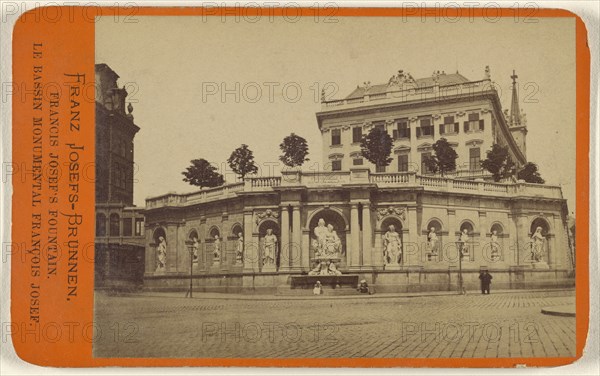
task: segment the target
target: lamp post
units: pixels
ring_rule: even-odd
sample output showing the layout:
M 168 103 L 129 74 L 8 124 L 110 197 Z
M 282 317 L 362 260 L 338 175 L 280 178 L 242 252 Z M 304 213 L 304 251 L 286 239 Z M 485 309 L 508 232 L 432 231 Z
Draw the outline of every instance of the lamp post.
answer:
M 188 248 L 189 253 L 190 257 L 190 283 L 188 293 L 187 291 L 186 296 L 187 298 L 189 292 L 189 297 L 192 298 L 193 275 L 193 271 L 194 251 L 194 242 L 191 240 L 186 240 L 185 243 Z
M 458 284 L 458 288 L 459 294 L 463 294 L 463 287 L 462 268 L 463 248 L 465 244 L 465 242 L 461 240 L 457 240 L 456 243 L 458 251 L 459 259 L 459 265 Z

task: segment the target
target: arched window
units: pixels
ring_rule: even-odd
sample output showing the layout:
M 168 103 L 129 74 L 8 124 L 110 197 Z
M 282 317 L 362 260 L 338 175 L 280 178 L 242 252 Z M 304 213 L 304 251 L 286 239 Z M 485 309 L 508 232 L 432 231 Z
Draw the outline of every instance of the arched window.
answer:
M 96 216 L 96 236 L 105 236 L 106 234 L 106 216 L 102 213 L 97 213 Z
M 114 213 L 110 215 L 109 234 L 111 236 L 120 236 L 120 218 L 118 214 Z

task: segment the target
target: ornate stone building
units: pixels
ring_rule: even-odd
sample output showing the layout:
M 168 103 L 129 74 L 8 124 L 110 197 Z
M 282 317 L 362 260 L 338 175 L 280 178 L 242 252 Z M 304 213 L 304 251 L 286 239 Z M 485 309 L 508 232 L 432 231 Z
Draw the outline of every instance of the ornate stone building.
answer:
M 242 182 L 185 194 L 169 194 L 146 199 L 146 231 L 145 286 L 158 289 L 180 289 L 188 285 L 191 273 L 195 288 L 201 291 L 242 291 L 287 292 L 294 277 L 305 275 L 355 275 L 366 280 L 378 291 L 409 291 L 448 290 L 456 288 L 461 275 L 467 288 L 477 288 L 480 269 L 488 269 L 494 276 L 495 288 L 515 288 L 570 285 L 573 265 L 566 229 L 566 202 L 559 187 L 519 182 L 494 183 L 478 164 L 493 143 L 507 145 L 511 158 L 518 166 L 526 163 L 525 147 L 526 121 L 518 106 L 516 77 L 513 73 L 513 98 L 510 112 L 504 112 L 486 67 L 483 80 L 471 81 L 457 73 L 435 72 L 431 77 L 416 79 L 401 70 L 387 84 L 359 87 L 342 100 L 323 101 L 317 120 L 323 141 L 324 171 L 283 171 L 280 177 L 248 177 Z M 359 139 L 372 127 L 382 127 L 393 137 L 395 162 L 380 172 L 360 156 Z M 441 177 L 428 173 L 422 162 L 432 151 L 432 143 L 444 136 L 457 151 L 459 169 L 449 176 Z M 265 257 L 276 248 L 274 263 Z M 542 236 L 534 236 L 539 226 Z
M 129 103 L 126 114 L 125 100 L 127 96 L 127 91 L 117 86 L 118 75 L 106 64 L 96 64 L 95 69 L 96 95 L 96 163 L 95 168 L 96 186 L 96 227 L 95 250 L 95 277 L 97 287 L 122 282 L 130 283 L 135 282 L 141 283 L 144 254 L 144 218 L 140 208 L 133 206 L 134 152 L 133 139 L 140 128 L 133 121 L 133 107 Z

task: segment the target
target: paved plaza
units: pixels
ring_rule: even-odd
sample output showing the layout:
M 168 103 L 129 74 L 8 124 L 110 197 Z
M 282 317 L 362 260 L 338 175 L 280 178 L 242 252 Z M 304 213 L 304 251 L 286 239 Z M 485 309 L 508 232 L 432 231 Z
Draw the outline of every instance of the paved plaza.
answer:
M 103 292 L 95 293 L 96 315 L 94 357 L 149 357 L 286 358 L 363 357 L 386 358 L 456 358 L 555 357 L 575 355 L 575 318 L 541 314 L 542 307 L 574 305 L 574 291 L 559 291 L 508 291 L 482 295 L 474 292 L 464 296 L 447 294 L 418 296 L 388 295 L 329 297 L 325 296 L 294 298 L 287 297 L 210 294 L 195 293 L 193 300 L 184 298 L 182 293 L 147 293 L 110 296 Z

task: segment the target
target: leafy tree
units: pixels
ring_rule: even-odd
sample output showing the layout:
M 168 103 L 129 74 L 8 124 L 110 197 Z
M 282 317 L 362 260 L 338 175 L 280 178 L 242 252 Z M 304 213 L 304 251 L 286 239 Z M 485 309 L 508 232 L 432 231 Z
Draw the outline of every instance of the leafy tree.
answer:
M 487 151 L 485 160 L 481 161 L 481 166 L 490 172 L 496 182 L 513 175 L 515 171 L 515 166 L 510 157 L 508 151 L 508 147 L 504 147 L 494 143 L 491 150 Z
M 367 134 L 362 137 L 360 146 L 362 156 L 378 167 L 384 167 L 389 165 L 393 159 L 390 156 L 393 145 L 393 141 L 390 135 L 383 129 L 379 127 L 374 127 Z
M 253 152 L 250 150 L 246 144 L 242 144 L 241 146 L 234 150 L 228 159 L 228 163 L 232 170 L 237 174 L 243 179 L 246 175 L 255 173 L 259 170 L 254 160 Z
M 195 159 L 191 161 L 191 165 L 186 168 L 187 169 L 181 173 L 186 177 L 182 180 L 192 185 L 201 187 L 216 187 L 224 184 L 224 180 L 223 175 L 217 172 L 217 168 L 212 165 L 207 160 L 200 158 L 202 159 Z
M 454 171 L 456 168 L 456 160 L 458 156 L 455 150 L 451 146 L 445 138 L 441 138 L 432 145 L 435 154 L 426 159 L 425 163 L 430 171 L 431 170 L 434 173 L 440 172 L 442 177 L 447 172 Z
M 279 146 L 283 154 L 279 158 L 281 162 L 285 165 L 289 167 L 296 167 L 301 166 L 305 162 L 310 160 L 306 157 L 309 153 L 306 139 L 293 133 L 289 134 L 291 135 L 285 137 L 282 142 Z
M 529 183 L 545 184 L 545 180 L 541 176 L 538 170 L 538 165 L 532 162 L 528 162 L 518 171 L 517 177 L 519 180 L 523 180 Z

